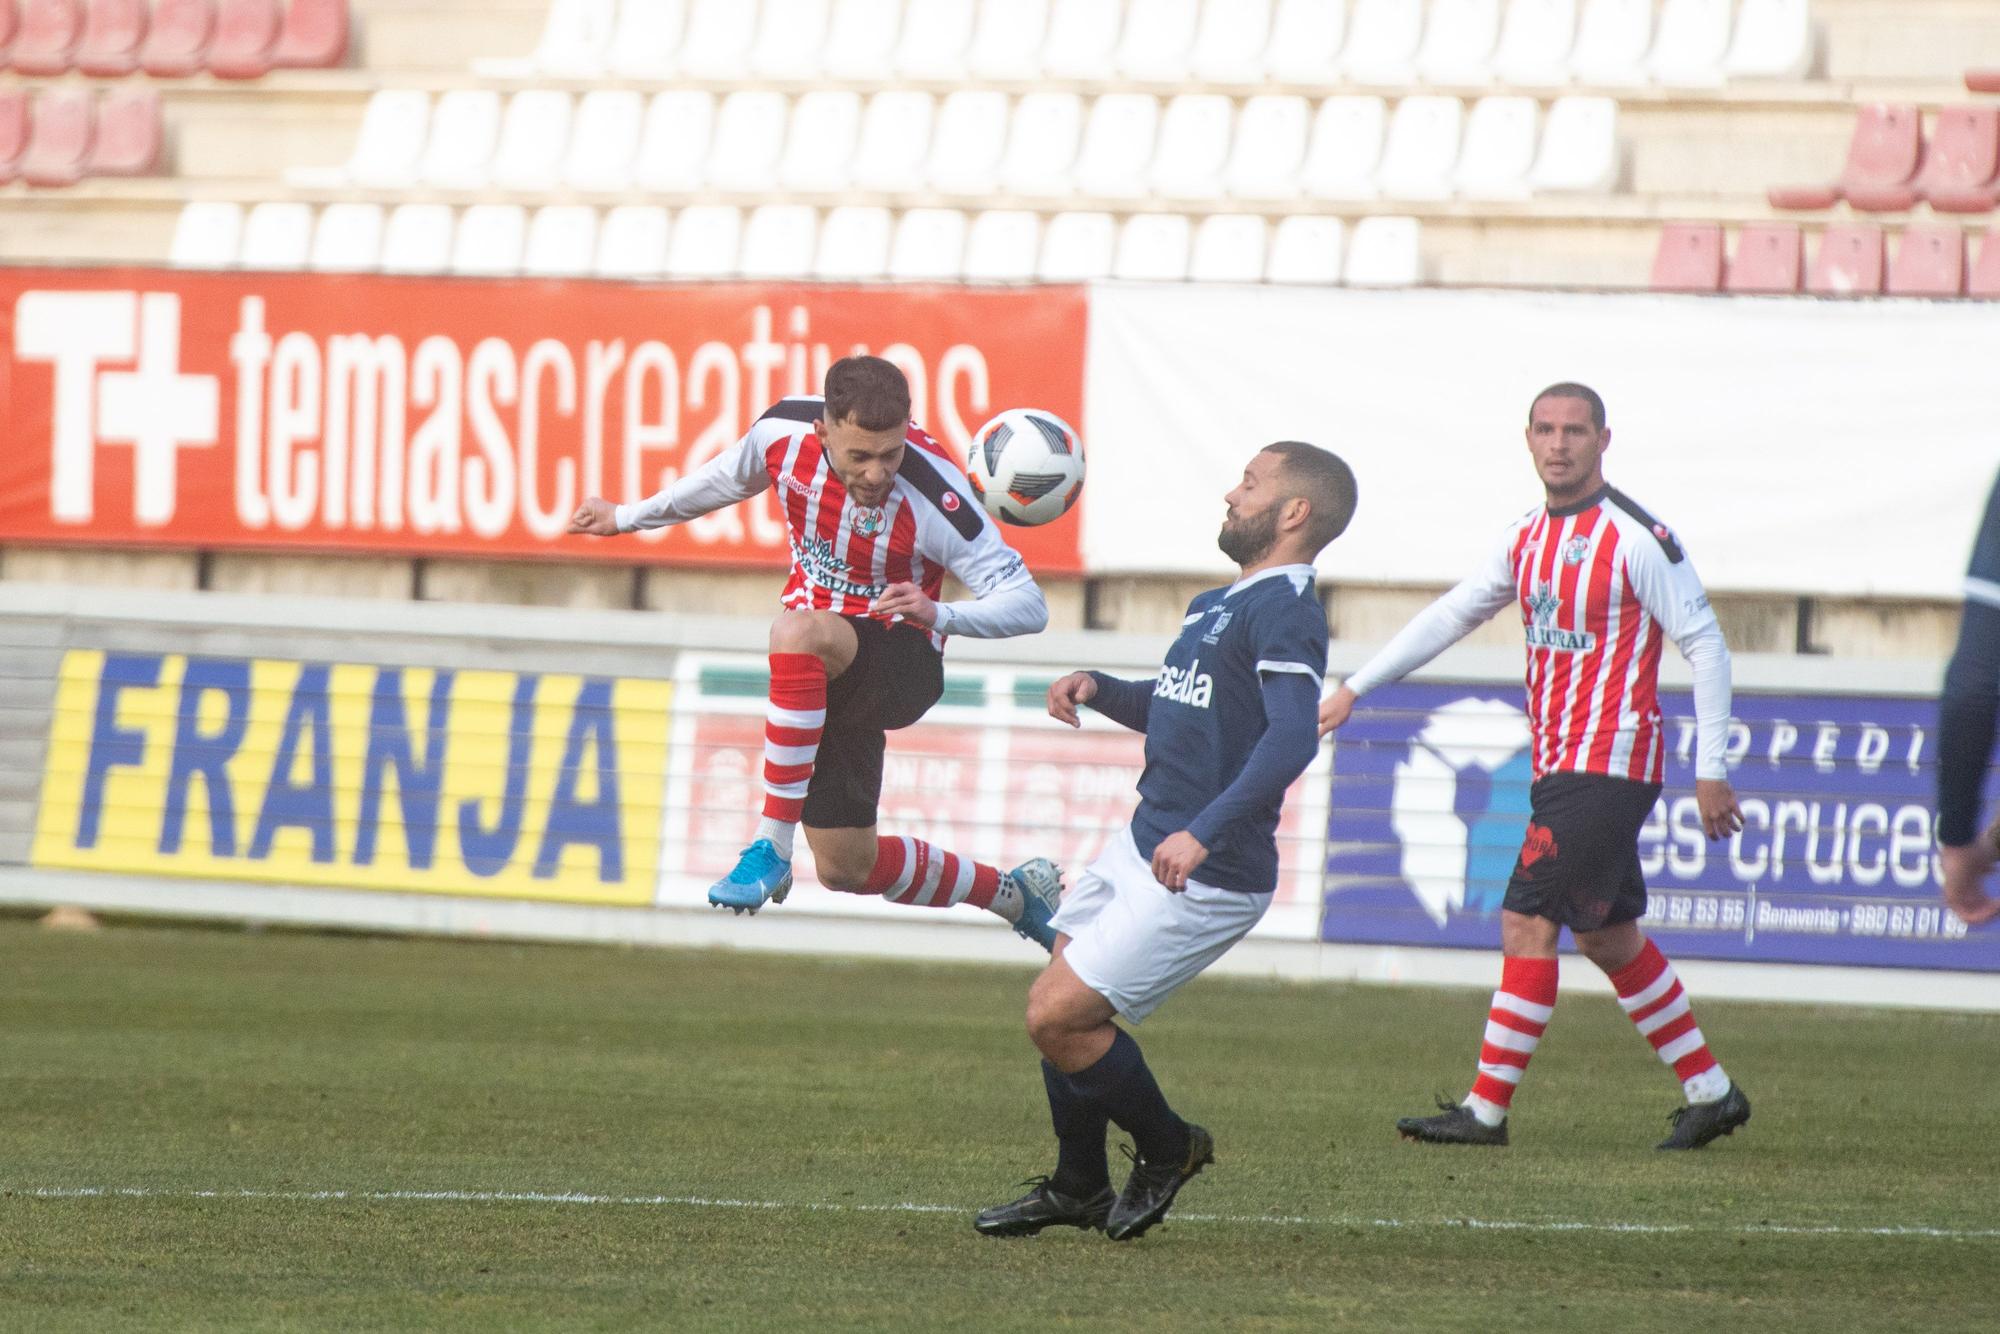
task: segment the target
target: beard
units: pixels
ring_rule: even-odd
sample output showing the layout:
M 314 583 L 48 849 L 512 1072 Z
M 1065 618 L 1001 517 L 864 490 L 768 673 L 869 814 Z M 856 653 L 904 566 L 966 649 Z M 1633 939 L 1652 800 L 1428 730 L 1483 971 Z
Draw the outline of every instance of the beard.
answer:
M 1252 564 L 1267 554 L 1276 543 L 1277 507 L 1271 506 L 1257 514 L 1239 518 L 1226 518 L 1217 539 L 1217 545 L 1224 555 L 1240 566 Z

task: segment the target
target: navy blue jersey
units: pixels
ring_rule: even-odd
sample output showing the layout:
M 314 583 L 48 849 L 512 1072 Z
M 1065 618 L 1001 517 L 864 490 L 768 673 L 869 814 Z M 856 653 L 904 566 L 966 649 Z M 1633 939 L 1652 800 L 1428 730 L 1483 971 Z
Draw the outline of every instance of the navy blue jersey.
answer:
M 1285 735 L 1273 737 L 1247 783 L 1237 784 L 1267 731 L 1267 682 L 1306 701 L 1305 718 L 1313 717 L 1327 656 L 1328 628 L 1309 565 L 1270 569 L 1231 587 L 1204 592 L 1193 600 L 1145 706 L 1146 762 L 1131 828 L 1141 856 L 1150 859 L 1161 840 L 1177 831 L 1188 830 L 1210 851 L 1193 878 L 1224 889 L 1261 893 L 1275 890 L 1278 866 L 1275 833 L 1284 792 L 1318 750 L 1317 732 L 1310 721 L 1288 719 Z
M 1946 670 L 1939 724 L 1937 841 L 1947 846 L 1965 846 L 1973 840 L 2000 713 L 2000 480 L 1996 480 L 1974 545 L 1965 585 L 1965 600 L 1958 643 Z

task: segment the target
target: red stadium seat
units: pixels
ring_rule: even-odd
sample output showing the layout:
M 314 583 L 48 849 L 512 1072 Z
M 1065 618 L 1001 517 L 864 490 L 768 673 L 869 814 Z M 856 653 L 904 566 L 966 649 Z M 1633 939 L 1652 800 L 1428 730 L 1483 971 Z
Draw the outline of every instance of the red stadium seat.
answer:
M 16 179 L 29 141 L 31 124 L 30 97 L 27 89 L 20 87 L 0 87 L 0 185 Z
M 1984 93 L 2000 93 L 2000 68 L 1969 69 L 1964 76 L 1965 85 L 1969 90 Z
M 271 70 L 280 26 L 280 11 L 276 0 L 221 0 L 207 62 L 208 69 L 217 77 L 231 79 L 252 79 L 261 77 Z
M 1977 259 L 1967 273 L 1967 295 L 1990 299 L 2000 298 L 2000 228 L 1988 232 L 1981 244 Z
M 146 0 L 88 0 L 81 39 L 75 58 L 76 67 L 83 73 L 97 77 L 116 77 L 128 74 L 137 68 L 140 49 L 145 38 L 151 11 Z
M 1889 295 L 1937 297 L 1954 297 L 1963 294 L 1965 282 L 1965 237 L 1956 225 L 1916 224 L 1903 230 L 1888 269 L 1886 290 Z
M 27 0 L 20 13 L 19 25 L 9 49 L 11 66 L 20 74 L 43 76 L 61 74 L 71 68 L 83 27 L 83 11 L 81 0 Z
M 1827 228 L 1813 263 L 1806 288 L 1814 295 L 1831 296 L 1879 295 L 1882 287 L 1885 252 L 1883 231 L 1877 224 L 1836 224 Z
M 198 72 L 203 68 L 215 26 L 214 0 L 157 0 L 150 29 L 140 55 L 140 65 L 149 74 L 165 77 L 184 77 Z
M 1844 196 L 1855 208 L 1871 211 L 1895 211 L 1909 208 L 1915 200 L 1913 183 L 1922 157 L 1921 117 L 1917 106 L 1905 104 L 1875 104 L 1864 107 L 1857 119 L 1844 168 L 1836 182 L 1820 186 L 1777 187 L 1768 192 L 1769 202 L 1778 209 L 1803 210 L 1830 208 Z
M 19 15 L 14 0 L 0 0 L 0 68 L 6 67 L 9 60 L 9 50 L 19 27 Z
M 30 140 L 21 164 L 21 175 L 30 185 L 63 186 L 75 184 L 84 175 L 94 132 L 95 94 L 86 88 L 49 88 L 40 95 L 33 110 Z
M 2000 184 L 2000 105 L 1947 107 L 1941 110 L 1924 165 L 1916 183 L 1919 193 L 1940 213 L 1983 213 L 1993 211 Z
M 1743 294 L 1795 294 L 1800 290 L 1803 273 L 1803 240 L 1801 231 L 1795 224 L 1747 224 L 1739 236 L 1735 255 L 1729 265 L 1724 285 L 1728 292 Z
M 1656 291 L 1685 292 L 1716 292 L 1721 284 L 1723 240 L 1721 225 L 1700 223 L 1669 223 L 1662 229 L 1651 274 L 1651 288 Z
M 345 64 L 350 38 L 349 0 L 291 0 L 285 14 L 275 53 L 275 64 L 282 68 L 332 68 Z
M 99 107 L 96 130 L 85 174 L 92 176 L 136 176 L 152 174 L 159 168 L 163 145 L 163 120 L 159 94 L 149 87 L 122 88 L 107 93 Z

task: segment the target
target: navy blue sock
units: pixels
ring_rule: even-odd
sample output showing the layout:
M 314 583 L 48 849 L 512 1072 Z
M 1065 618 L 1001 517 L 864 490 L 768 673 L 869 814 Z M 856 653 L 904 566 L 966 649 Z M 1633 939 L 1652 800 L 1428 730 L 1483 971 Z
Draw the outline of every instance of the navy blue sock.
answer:
M 1142 1158 L 1149 1162 L 1181 1162 L 1190 1148 L 1188 1125 L 1168 1106 L 1135 1040 L 1121 1028 L 1109 1050 L 1098 1062 L 1069 1076 L 1070 1082 L 1127 1133 L 1131 1135 Z
M 1110 1185 L 1105 1143 L 1108 1124 L 1108 1115 L 1076 1089 L 1070 1078 L 1047 1060 L 1042 1061 L 1042 1072 L 1059 1149 L 1058 1164 L 1050 1183 L 1053 1190 L 1075 1198 L 1088 1199 Z

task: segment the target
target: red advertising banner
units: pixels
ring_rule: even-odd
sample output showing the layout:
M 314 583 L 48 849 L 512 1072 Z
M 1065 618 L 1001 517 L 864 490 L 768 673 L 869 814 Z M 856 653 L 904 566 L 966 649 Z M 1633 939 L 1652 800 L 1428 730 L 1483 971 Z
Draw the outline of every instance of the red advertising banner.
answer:
M 1080 421 L 1087 303 L 1081 287 L 999 290 L 732 284 L 661 287 L 597 282 L 21 269 L 0 272 L 0 542 L 291 549 L 776 566 L 785 563 L 785 529 L 770 494 L 679 528 L 610 543 L 562 535 L 580 498 L 639 499 L 714 456 L 782 395 L 815 392 L 831 359 L 865 350 L 897 362 L 910 378 L 915 419 L 961 456 L 978 426 L 1003 407 L 1039 406 Z M 1080 572 L 1078 514 L 1042 528 L 1008 530 L 1031 567 L 1047 572 Z

